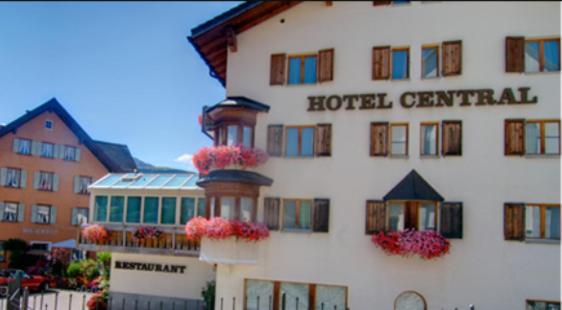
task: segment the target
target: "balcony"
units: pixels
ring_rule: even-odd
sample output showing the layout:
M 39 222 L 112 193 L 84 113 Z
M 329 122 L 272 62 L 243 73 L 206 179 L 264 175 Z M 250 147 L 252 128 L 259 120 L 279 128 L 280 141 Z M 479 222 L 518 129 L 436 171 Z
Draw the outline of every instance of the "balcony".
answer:
M 183 227 L 156 227 L 162 232 L 158 238 L 152 238 L 138 239 L 134 237 L 135 231 L 141 226 L 120 225 L 105 225 L 104 227 L 108 234 L 107 240 L 103 242 L 92 242 L 85 239 L 80 232 L 77 238 L 80 249 L 87 251 L 100 251 L 130 253 L 153 254 L 181 256 L 190 256 L 199 257 L 200 241 L 188 240 L 187 241 Z

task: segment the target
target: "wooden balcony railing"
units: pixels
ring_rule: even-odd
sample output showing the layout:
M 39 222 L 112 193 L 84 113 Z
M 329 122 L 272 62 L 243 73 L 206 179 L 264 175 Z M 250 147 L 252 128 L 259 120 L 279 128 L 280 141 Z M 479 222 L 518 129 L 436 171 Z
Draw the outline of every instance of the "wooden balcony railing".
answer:
M 162 254 L 182 256 L 199 256 L 200 243 L 197 241 L 186 240 L 185 233 L 183 227 L 156 227 L 163 233 L 157 238 L 138 239 L 134 237 L 134 233 L 139 226 L 121 225 L 103 225 L 109 234 L 109 240 L 103 244 L 90 242 L 82 237 L 82 235 L 79 231 L 77 238 L 79 246 L 82 250 L 93 251 L 125 252 L 134 253 L 157 254 Z

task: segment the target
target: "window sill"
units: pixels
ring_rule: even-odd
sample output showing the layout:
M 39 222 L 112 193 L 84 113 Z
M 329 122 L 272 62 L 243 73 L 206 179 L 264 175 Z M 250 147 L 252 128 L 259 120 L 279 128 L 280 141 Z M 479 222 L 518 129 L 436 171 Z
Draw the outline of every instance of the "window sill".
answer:
M 560 158 L 560 154 L 526 154 L 522 156 L 526 158 L 554 158 L 558 159 Z
M 280 232 L 294 233 L 298 233 L 303 234 L 301 233 L 311 234 L 312 232 L 312 230 L 310 229 L 299 229 L 283 228 L 285 229 L 281 229 Z
M 525 239 L 524 241 L 525 243 L 536 244 L 547 244 L 560 245 L 560 240 L 550 239 Z
M 438 155 L 420 155 L 420 159 L 440 159 L 440 156 Z
M 408 159 L 409 157 L 410 156 L 406 154 L 406 155 L 391 154 L 387 157 L 395 159 Z

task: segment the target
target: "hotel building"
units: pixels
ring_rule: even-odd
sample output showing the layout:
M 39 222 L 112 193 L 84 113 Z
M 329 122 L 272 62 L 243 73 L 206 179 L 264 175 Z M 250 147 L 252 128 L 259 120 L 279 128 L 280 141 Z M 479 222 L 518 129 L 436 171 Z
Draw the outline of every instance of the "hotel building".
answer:
M 20 238 L 31 244 L 32 249 L 43 251 L 50 249 L 51 245 L 62 242 L 64 247 L 73 246 L 80 224 L 88 221 L 89 185 L 95 180 L 110 172 L 132 171 L 136 165 L 126 145 L 117 144 L 95 140 L 90 137 L 56 99 L 52 99 L 21 116 L 0 129 L 0 243 L 11 238 Z M 2 253 L 2 264 L 7 262 Z
M 267 223 L 271 237 L 253 244 L 202 239 L 200 259 L 217 265 L 216 309 L 470 309 L 560 309 L 560 2 L 520 2 L 377 1 L 351 2 L 252 1 L 243 4 L 192 29 L 189 40 L 209 67 L 210 75 L 226 87 L 226 99 L 217 104 L 203 103 L 203 132 L 213 139 L 214 145 L 239 144 L 268 151 L 269 161 L 253 170 L 215 169 L 198 180 L 206 195 L 206 217 L 219 216 Z M 372 234 L 406 229 L 435 230 L 450 241 L 449 253 L 433 260 L 389 255 L 371 241 Z

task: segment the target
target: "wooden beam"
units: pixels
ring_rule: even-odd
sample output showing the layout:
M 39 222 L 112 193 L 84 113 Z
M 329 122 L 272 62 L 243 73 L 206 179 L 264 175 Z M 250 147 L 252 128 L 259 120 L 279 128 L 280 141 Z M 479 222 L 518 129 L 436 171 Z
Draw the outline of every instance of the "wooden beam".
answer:
M 332 6 L 333 2 L 332 4 L 332 1 L 325 1 L 326 6 Z
M 265 12 L 265 13 L 258 17 L 244 24 L 242 23 L 237 26 L 238 33 L 240 33 L 266 20 L 292 7 L 300 3 L 302 1 L 291 1 L 287 2 L 284 2 L 280 5 L 279 6 Z
M 226 41 L 227 45 L 229 48 L 230 52 L 234 52 L 233 53 L 237 51 L 237 45 L 236 34 L 233 28 L 234 27 L 229 26 L 225 28 Z

